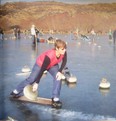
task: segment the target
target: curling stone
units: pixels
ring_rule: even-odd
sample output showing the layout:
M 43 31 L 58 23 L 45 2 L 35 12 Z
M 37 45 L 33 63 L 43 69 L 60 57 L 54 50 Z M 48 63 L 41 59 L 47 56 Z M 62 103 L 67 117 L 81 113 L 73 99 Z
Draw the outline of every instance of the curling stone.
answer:
M 23 92 L 25 97 L 30 100 L 36 100 L 38 96 L 38 92 L 36 91 L 33 92 L 33 90 L 32 85 L 28 85 L 24 88 Z
M 108 87 L 107 89 L 105 89 L 99 88 L 100 93 L 104 96 L 108 95 L 109 91 Z
M 77 82 L 77 78 L 75 76 L 71 76 L 67 78 L 67 81 L 70 83 L 76 83 Z
M 24 67 L 23 69 L 22 67 L 22 72 L 25 73 L 30 72 L 31 71 L 29 67 L 25 66 Z
M 105 89 L 110 88 L 110 82 L 107 81 L 107 79 L 103 78 L 100 83 L 99 86 L 99 88 Z
M 67 83 L 67 86 L 70 88 L 75 88 L 76 87 L 76 83 Z

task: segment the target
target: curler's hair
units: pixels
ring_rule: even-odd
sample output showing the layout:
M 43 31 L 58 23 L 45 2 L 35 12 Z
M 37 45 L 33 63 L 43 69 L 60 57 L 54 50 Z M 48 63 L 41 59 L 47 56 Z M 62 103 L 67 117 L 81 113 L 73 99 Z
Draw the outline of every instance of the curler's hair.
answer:
M 55 42 L 54 47 L 59 49 L 60 48 L 65 48 L 66 50 L 67 47 L 65 41 L 61 40 L 62 39 L 57 39 Z

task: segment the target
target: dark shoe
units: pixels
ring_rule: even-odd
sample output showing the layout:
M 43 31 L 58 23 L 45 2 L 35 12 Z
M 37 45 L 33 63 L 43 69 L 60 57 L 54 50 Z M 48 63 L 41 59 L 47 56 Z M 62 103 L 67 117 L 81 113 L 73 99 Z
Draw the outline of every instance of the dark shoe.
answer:
M 11 92 L 10 95 L 10 97 L 14 98 L 18 98 L 21 97 L 18 92 L 18 94 L 16 94 L 13 92 Z
M 58 101 L 54 101 L 52 97 L 52 108 L 55 108 L 60 109 L 62 106 L 62 102 Z

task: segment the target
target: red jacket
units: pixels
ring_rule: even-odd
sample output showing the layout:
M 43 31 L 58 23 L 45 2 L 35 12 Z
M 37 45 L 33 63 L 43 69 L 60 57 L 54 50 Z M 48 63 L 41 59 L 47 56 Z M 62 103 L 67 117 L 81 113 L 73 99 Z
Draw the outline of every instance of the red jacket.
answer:
M 61 55 L 58 59 L 56 56 L 56 52 L 55 49 L 50 49 L 52 50 L 49 50 L 43 53 L 37 58 L 36 63 L 41 67 L 43 63 L 44 59 L 46 55 L 50 58 L 50 63 L 47 68 L 48 69 L 57 64 L 61 62 L 64 56 L 65 55 Z

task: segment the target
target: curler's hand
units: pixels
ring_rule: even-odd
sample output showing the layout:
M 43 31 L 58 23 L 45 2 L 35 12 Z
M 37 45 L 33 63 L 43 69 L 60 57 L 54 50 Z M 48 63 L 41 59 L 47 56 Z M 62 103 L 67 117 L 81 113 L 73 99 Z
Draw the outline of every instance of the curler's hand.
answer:
M 63 79 L 62 78 L 62 73 L 60 72 L 59 71 L 56 75 L 56 79 L 59 80 Z
M 34 83 L 33 86 L 33 90 L 32 88 L 33 92 L 37 91 L 38 87 L 38 83 Z

